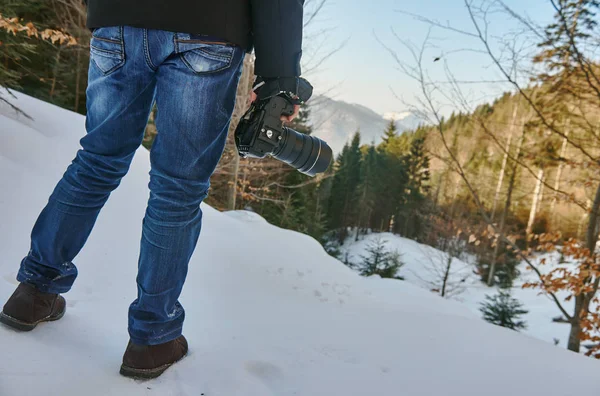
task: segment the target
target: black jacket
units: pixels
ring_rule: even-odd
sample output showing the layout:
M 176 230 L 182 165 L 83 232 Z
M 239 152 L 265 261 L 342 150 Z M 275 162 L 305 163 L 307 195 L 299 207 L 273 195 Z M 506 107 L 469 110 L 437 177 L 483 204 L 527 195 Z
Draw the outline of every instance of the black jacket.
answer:
M 299 76 L 301 72 L 299 63 L 301 55 L 303 22 L 303 8 L 304 0 L 88 0 L 88 15 L 87 22 L 89 28 L 123 25 L 205 35 L 224 40 L 250 50 L 254 47 L 256 52 L 255 74 L 266 78 Z

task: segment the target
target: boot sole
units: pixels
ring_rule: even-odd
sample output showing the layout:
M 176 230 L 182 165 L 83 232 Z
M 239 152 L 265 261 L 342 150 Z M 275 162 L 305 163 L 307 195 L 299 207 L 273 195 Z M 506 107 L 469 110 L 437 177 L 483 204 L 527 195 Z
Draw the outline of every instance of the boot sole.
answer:
M 60 319 L 65 315 L 66 309 L 57 315 L 53 316 L 51 315 L 41 319 L 33 323 L 29 323 L 21 321 L 5 314 L 4 312 L 0 312 L 0 322 L 12 328 L 20 331 L 27 332 L 32 331 L 39 324 L 43 322 L 47 322 L 56 321 Z
M 158 377 L 164 373 L 168 368 L 177 363 L 187 356 L 187 354 L 176 361 L 153 369 L 138 369 L 129 367 L 123 364 L 120 369 L 120 374 L 126 377 L 136 379 L 153 379 Z

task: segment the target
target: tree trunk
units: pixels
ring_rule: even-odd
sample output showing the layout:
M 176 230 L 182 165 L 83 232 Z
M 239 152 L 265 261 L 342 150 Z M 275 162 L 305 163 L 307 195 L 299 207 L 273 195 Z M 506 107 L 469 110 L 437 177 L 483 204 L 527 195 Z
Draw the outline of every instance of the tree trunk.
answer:
M 580 352 L 581 336 L 581 319 L 578 315 L 574 315 L 571 321 L 571 327 L 569 335 L 568 344 L 567 348 L 574 352 Z M 583 295 L 580 295 L 575 298 L 575 306 L 574 313 L 580 312 L 583 304 Z
M 503 183 L 508 157 L 508 153 L 510 148 L 512 137 L 512 130 L 508 138 L 506 145 L 505 152 L 500 172 L 493 202 L 491 215 L 490 220 L 493 221 L 495 216 L 496 209 Z
M 504 209 L 501 215 L 499 230 L 500 234 L 496 242 L 493 254 L 487 281 L 488 286 L 492 286 L 494 282 L 494 276 L 495 274 L 498 256 L 505 234 L 504 230 L 506 218 L 508 214 L 510 208 L 512 195 L 514 188 L 516 177 L 516 165 L 512 172 L 507 193 L 507 199 L 505 203 Z
M 76 49 L 77 53 L 76 68 L 75 96 L 74 111 L 78 112 L 80 100 L 81 86 L 81 63 L 82 49 L 78 46 Z M 82 19 L 81 14 L 79 14 L 78 21 L 78 31 L 81 31 L 80 27 L 84 26 Z
M 237 189 L 239 173 L 239 167 L 240 159 L 239 155 L 235 155 L 234 160 L 233 171 L 231 185 L 228 191 L 228 199 L 227 210 L 236 210 Z
M 451 205 L 449 217 L 453 219 L 455 216 L 455 211 L 457 203 L 457 199 L 459 194 L 460 188 L 461 179 L 457 177 L 457 179 L 454 186 L 454 192 L 452 200 L 452 205 Z
M 598 240 L 598 216 L 600 212 L 600 183 L 597 188 L 595 198 L 590 211 L 588 224 L 586 238 L 586 246 L 589 250 L 592 255 L 595 253 L 597 240 Z
M 254 69 L 253 64 L 253 58 L 248 54 L 244 60 L 244 65 L 236 96 L 236 103 L 229 132 L 230 137 L 247 108 L 249 95 L 252 81 L 251 78 Z M 233 148 L 234 152 L 234 159 L 230 185 L 227 196 L 228 196 L 228 201 L 227 206 L 228 210 L 235 210 L 236 206 L 240 159 L 236 148 Z
M 442 287 L 441 292 L 441 297 L 445 297 L 447 285 L 451 269 L 452 261 L 453 260 L 452 256 L 448 253 L 447 252 L 448 255 L 446 267 L 443 279 Z
M 586 317 L 589 312 L 589 305 L 597 290 L 598 281 L 594 281 L 594 289 L 592 293 L 587 294 L 583 293 L 575 296 L 575 305 L 573 317 L 571 321 L 571 326 L 568 344 L 568 349 L 575 352 L 580 352 L 581 334 L 581 318 Z M 600 183 L 596 191 L 595 198 L 590 211 L 586 237 L 586 246 L 589 250 L 593 258 L 595 256 L 596 246 L 598 238 L 598 216 L 600 212 Z M 587 285 L 592 281 L 591 277 L 584 281 Z
M 527 226 L 526 231 L 527 236 L 531 235 L 537 212 L 537 209 L 542 189 L 542 181 L 544 177 L 544 169 L 540 167 L 538 174 L 535 188 L 533 196 L 529 219 Z
M 589 215 L 587 212 L 584 212 L 581 217 L 578 223 L 577 233 L 577 237 L 580 239 L 584 239 L 585 238 L 584 231 L 583 232 L 586 219 L 588 219 Z M 591 207 L 591 202 L 588 198 L 586 207 Z
M 81 52 L 82 52 L 80 48 L 76 48 L 77 54 L 76 67 L 75 74 L 76 72 L 75 92 L 75 96 L 74 111 L 78 113 L 80 97 L 81 73 L 80 68 L 81 70 Z
M 540 192 L 538 196 L 538 201 L 536 207 L 536 215 L 541 212 L 542 207 L 544 194 L 545 190 L 545 185 L 546 175 L 545 172 L 540 183 Z
M 440 194 L 442 190 L 442 186 L 445 180 L 447 171 L 446 171 L 440 175 L 435 191 L 434 195 L 434 200 L 433 204 L 435 209 L 437 208 L 439 204 Z
M 58 51 L 57 51 L 55 63 L 53 71 L 53 75 L 51 87 L 49 94 L 50 98 L 53 98 L 55 91 L 58 72 L 59 67 L 61 59 L 61 55 L 62 47 L 59 47 Z
M 492 287 L 496 268 L 498 255 L 505 234 L 504 230 L 506 219 L 511 206 L 512 196 L 516 180 L 518 162 L 516 160 L 512 165 L 512 169 L 508 187 L 507 196 L 502 214 L 501 215 L 499 230 L 500 235 L 495 246 L 488 276 L 487 284 Z M 524 140 L 525 130 L 523 130 L 517 146 L 517 150 L 515 156 L 517 160 L 520 158 L 522 145 Z
M 241 195 L 241 205 L 243 205 L 244 201 L 244 194 L 246 190 L 248 172 L 246 167 L 244 167 L 243 174 L 242 182 Z M 240 208 L 243 209 L 243 207 Z
M 512 138 L 518 113 L 518 105 L 515 105 L 512 116 L 511 120 L 509 136 L 507 140 L 506 146 L 501 169 L 499 176 L 492 207 L 491 217 L 491 221 L 495 220 L 494 219 L 497 205 L 502 187 L 503 181 L 505 175 L 505 171 L 508 160 Z
M 568 128 L 570 120 L 567 120 L 566 130 L 561 149 L 560 154 L 561 161 L 558 166 L 556 174 L 555 182 L 554 187 L 554 196 L 551 203 L 550 212 L 552 217 L 551 221 L 554 228 L 555 227 L 556 219 L 555 207 L 558 199 L 558 191 L 560 187 L 560 181 L 564 165 L 563 159 L 565 158 L 568 140 L 569 130 Z

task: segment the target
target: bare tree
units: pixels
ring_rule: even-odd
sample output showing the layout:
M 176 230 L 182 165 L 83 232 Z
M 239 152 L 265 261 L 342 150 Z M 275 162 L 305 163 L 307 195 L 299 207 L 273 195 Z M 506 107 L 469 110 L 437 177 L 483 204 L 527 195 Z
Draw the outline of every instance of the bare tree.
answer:
M 421 250 L 428 262 L 423 264 L 428 276 L 422 277 L 415 273 L 415 275 L 425 287 L 444 298 L 454 298 L 463 293 L 466 289 L 466 282 L 471 277 L 472 271 L 470 267 L 461 261 L 465 256 L 467 247 L 465 241 L 455 236 L 448 238 L 439 238 L 435 249 L 425 247 Z
M 507 164 L 513 135 L 518 113 L 518 106 L 515 106 L 513 112 L 510 128 L 510 130 L 506 145 L 505 152 L 503 158 L 501 169 L 498 177 L 498 181 L 492 206 L 491 215 L 491 220 L 493 220 L 495 215 L 496 209 L 497 204 L 499 199 L 503 184 Z
M 561 157 L 566 155 L 566 148 L 570 148 L 571 163 L 584 165 L 597 175 L 599 170 L 600 158 L 597 147 L 600 140 L 597 124 L 600 105 L 600 83 L 599 66 L 592 60 L 597 58 L 599 46 L 594 13 L 599 6 L 597 2 L 581 0 L 548 0 L 556 15 L 555 23 L 543 30 L 528 19 L 520 16 L 500 0 L 465 0 L 465 6 L 472 23 L 472 30 L 454 27 L 419 16 L 420 20 L 436 28 L 441 28 L 478 41 L 482 47 L 473 50 L 485 53 L 503 77 L 505 83 L 517 93 L 533 114 L 538 125 L 551 135 L 562 141 Z M 539 277 L 541 286 L 572 326 L 568 344 L 570 350 L 579 351 L 583 321 L 590 313 L 590 306 L 598 290 L 600 277 L 595 269 L 586 271 L 587 276 L 582 281 L 582 287 L 573 293 L 575 303 L 572 313 L 568 313 L 565 307 L 555 294 L 555 290 L 523 251 L 498 228 L 487 214 L 486 207 L 459 158 L 450 150 L 440 111 L 440 96 L 451 102 L 467 103 L 459 82 L 447 68 L 447 75 L 450 88 L 446 89 L 429 77 L 424 64 L 424 54 L 427 46 L 423 45 L 420 50 L 410 47 L 413 56 L 414 66 L 399 61 L 400 69 L 416 80 L 421 88 L 419 106 L 432 120 L 455 171 L 459 175 L 477 207 L 483 220 L 492 228 L 502 242 L 511 247 L 533 270 Z M 494 12 L 503 12 L 518 21 L 525 36 L 535 38 L 539 46 L 523 43 L 519 46 L 502 39 L 499 46 L 492 44 L 493 37 L 489 33 L 489 15 Z M 585 245 L 590 256 L 585 260 L 586 265 L 598 266 L 596 248 L 598 237 L 598 216 L 600 212 L 600 183 L 596 182 L 594 198 L 589 210 Z M 574 204 L 575 200 L 569 192 L 559 191 L 559 181 L 550 186 L 545 180 L 543 171 L 535 175 L 538 195 L 533 201 L 536 207 L 539 203 L 543 187 L 552 189 L 556 199 L 559 194 Z M 565 122 L 559 122 L 561 117 L 570 119 L 571 125 L 567 131 Z M 533 86 L 527 84 L 532 76 L 541 84 Z M 527 48 L 529 52 L 524 58 L 518 48 Z M 524 169 L 531 173 L 536 173 L 526 164 Z M 515 162 L 521 165 L 522 161 L 517 158 Z M 585 207 L 584 203 L 578 202 L 579 207 Z M 535 217 L 536 208 L 531 211 Z M 559 170 L 556 180 L 560 180 Z

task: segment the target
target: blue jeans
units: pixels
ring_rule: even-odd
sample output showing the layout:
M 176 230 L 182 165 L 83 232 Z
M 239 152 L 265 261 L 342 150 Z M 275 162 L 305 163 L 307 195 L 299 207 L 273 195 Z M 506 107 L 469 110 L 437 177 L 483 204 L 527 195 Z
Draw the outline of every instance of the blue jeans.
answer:
M 157 107 L 156 125 L 158 132 L 151 151 L 150 196 L 143 224 L 137 281 L 138 297 L 129 308 L 129 333 L 134 344 L 153 345 L 170 341 L 181 335 L 185 312 L 178 301 L 187 274 L 188 264 L 199 237 L 202 215 L 200 204 L 207 195 L 209 180 L 223 152 L 245 53 L 241 48 L 216 42 L 201 36 L 124 26 L 94 29 L 92 40 L 87 95 L 87 134 L 81 141 L 82 147 L 51 195 L 32 231 L 30 252 L 23 260 L 17 277 L 18 281 L 32 284 L 43 292 L 64 293 L 70 290 L 77 276 L 77 269 L 72 262 L 84 245 L 104 204 L 127 172 L 135 152 L 141 144 L 148 119 L 154 103 Z

